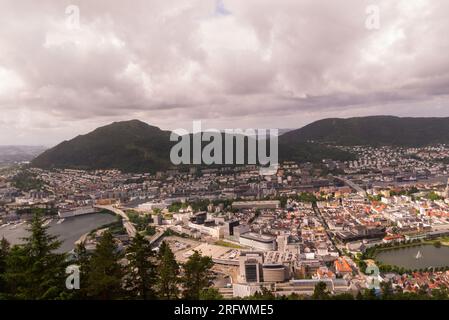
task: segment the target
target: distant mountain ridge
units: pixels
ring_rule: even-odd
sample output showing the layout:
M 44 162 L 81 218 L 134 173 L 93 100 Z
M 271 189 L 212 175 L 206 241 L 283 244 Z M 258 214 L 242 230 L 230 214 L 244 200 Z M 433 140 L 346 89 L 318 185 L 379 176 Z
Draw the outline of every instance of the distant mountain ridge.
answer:
M 31 164 L 36 167 L 47 168 L 97 169 L 118 169 L 131 172 L 141 172 L 148 171 L 152 168 L 161 169 L 166 169 L 168 165 L 166 156 L 169 155 L 170 146 L 169 142 L 170 132 L 162 130 L 156 127 L 147 124 L 138 120 L 132 120 L 130 121 L 116 122 L 96 129 L 88 134 L 78 136 L 72 140 L 63 142 L 53 148 L 46 151 L 34 159 Z
M 65 141 L 41 154 L 32 161 L 31 165 L 36 167 L 45 168 L 100 169 L 119 169 L 126 172 L 152 172 L 165 170 L 173 166 L 170 160 L 170 151 L 172 146 L 177 143 L 170 140 L 171 131 L 165 131 L 137 120 L 130 121 L 117 122 L 99 128 L 85 135 L 81 135 L 69 141 Z M 340 150 L 306 142 L 299 142 L 293 145 L 279 142 L 279 156 L 281 160 L 289 160 L 319 162 L 323 158 L 332 158 L 342 160 L 352 159 L 353 155 Z M 281 135 L 278 140 L 283 140 Z M 203 142 L 203 146 L 209 143 Z
M 390 116 L 374 116 L 343 119 L 335 118 L 316 121 L 302 128 L 286 132 L 279 137 L 279 160 L 293 160 L 301 162 L 319 162 L 323 159 L 346 160 L 354 159 L 354 155 L 327 145 L 366 145 L 377 146 L 381 145 L 404 146 L 410 147 L 441 143 L 449 143 L 449 118 L 402 118 Z M 69 141 L 65 141 L 53 148 L 46 151 L 34 159 L 31 164 L 36 167 L 47 168 L 110 169 L 114 168 L 129 172 L 152 172 L 167 169 L 172 166 L 170 159 L 170 151 L 175 142 L 170 141 L 170 131 L 165 131 L 138 120 L 116 122 L 99 128 L 85 135 L 81 135 Z
M 371 116 L 369 117 L 358 117 L 345 119 L 337 118 L 333 118 L 325 119 L 314 122 L 299 129 L 288 132 L 282 136 L 285 141 L 293 142 L 304 141 L 312 141 L 340 145 L 367 145 L 376 146 L 383 145 L 413 147 L 419 147 L 434 144 L 449 143 L 449 118 L 403 118 L 391 116 Z
M 0 164 L 11 164 L 30 161 L 43 152 L 47 148 L 43 146 L 37 146 L 15 145 L 2 145 L 0 148 Z

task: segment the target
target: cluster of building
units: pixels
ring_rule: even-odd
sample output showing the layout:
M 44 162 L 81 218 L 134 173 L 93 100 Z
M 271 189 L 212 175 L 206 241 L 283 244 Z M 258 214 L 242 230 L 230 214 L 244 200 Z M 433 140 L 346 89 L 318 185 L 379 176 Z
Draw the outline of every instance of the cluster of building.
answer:
M 391 147 L 387 146 L 379 147 L 369 147 L 365 146 L 349 147 L 340 147 L 358 155 L 357 160 L 345 162 L 344 173 L 357 180 L 360 185 L 367 185 L 382 182 L 388 183 L 393 182 L 412 182 L 440 175 L 448 175 L 447 159 L 449 154 L 449 146 L 440 145 L 432 147 L 413 148 Z
M 355 291 L 367 286 L 368 278 L 361 273 L 354 258 L 370 247 L 387 243 L 439 237 L 449 235 L 449 194 L 446 165 L 441 161 L 449 151 L 445 145 L 435 147 L 408 149 L 404 148 L 340 147 L 358 154 L 358 160 L 344 162 L 325 160 L 319 164 L 286 162 L 281 164 L 277 172 L 269 176 L 260 176 L 257 166 L 173 169 L 155 174 L 132 174 L 111 170 L 90 171 L 61 169 L 49 170 L 25 169 L 44 185 L 38 190 L 25 190 L 15 187 L 14 178 L 22 168 L 3 170 L 0 176 L 0 224 L 23 220 L 29 217 L 33 209 L 38 208 L 64 219 L 92 213 L 105 208 L 123 216 L 126 230 L 131 237 L 135 228 L 124 212 L 132 210 L 140 215 L 150 215 L 157 232 L 151 239 L 156 245 L 164 237 L 165 231 L 170 230 L 178 237 L 173 243 L 181 259 L 196 248 L 212 257 L 214 262 L 232 279 L 232 295 L 241 297 L 253 294 L 265 286 L 279 295 L 312 293 L 317 282 L 323 281 L 332 293 Z M 391 278 L 394 284 L 406 289 L 415 287 L 414 281 L 397 276 Z M 445 274 L 426 275 L 428 284 L 444 283 Z M 89 237 L 94 247 L 96 236 Z M 190 239 L 184 245 L 180 239 Z M 301 198 L 305 193 L 309 198 Z
M 405 275 L 401 275 L 393 274 L 387 275 L 387 279 L 391 282 L 393 288 L 399 291 L 406 293 L 417 293 L 421 292 L 432 293 L 433 290 L 438 290 L 442 288 L 449 288 L 449 271 L 444 272 L 414 272 L 410 274 Z

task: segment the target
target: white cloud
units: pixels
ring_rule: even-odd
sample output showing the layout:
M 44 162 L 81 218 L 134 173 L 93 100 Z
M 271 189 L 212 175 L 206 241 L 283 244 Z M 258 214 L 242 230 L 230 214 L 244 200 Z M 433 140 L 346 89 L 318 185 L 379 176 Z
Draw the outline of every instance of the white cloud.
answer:
M 138 118 L 165 128 L 190 127 L 192 119 L 203 119 L 209 126 L 226 127 L 298 127 L 311 121 L 325 117 L 377 114 L 448 116 L 449 64 L 447 57 L 449 42 L 446 36 L 449 25 L 446 15 L 449 5 L 446 0 L 377 0 L 380 10 L 380 30 L 365 29 L 366 8 L 373 1 L 363 0 L 326 1 L 322 0 L 136 0 L 131 3 L 117 0 L 75 0 L 80 10 L 80 29 L 67 28 L 65 8 L 72 2 L 55 0 L 29 1 L 3 0 L 0 4 L 2 22 L 0 40 L 0 144 L 28 143 L 53 144 L 112 121 Z

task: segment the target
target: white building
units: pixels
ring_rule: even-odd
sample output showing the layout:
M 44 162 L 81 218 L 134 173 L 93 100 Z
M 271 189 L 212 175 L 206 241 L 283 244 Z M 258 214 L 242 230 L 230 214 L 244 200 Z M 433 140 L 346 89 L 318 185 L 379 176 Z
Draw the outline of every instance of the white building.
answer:
M 251 247 L 257 249 L 267 251 L 272 251 L 276 250 L 276 237 L 275 237 L 268 235 L 263 235 L 252 232 L 248 232 L 246 233 L 240 234 L 239 240 L 240 244 Z
M 222 226 L 216 226 L 210 227 L 203 225 L 193 223 L 189 222 L 191 223 L 188 223 L 188 227 L 199 231 L 204 234 L 207 234 L 215 238 L 219 239 L 223 238 L 224 234 L 224 227 Z
M 71 217 L 98 212 L 99 211 L 92 206 L 83 206 L 83 207 L 63 208 L 59 209 L 58 214 L 59 218 L 66 218 Z
M 156 203 L 152 202 L 145 202 L 147 203 L 140 204 L 138 207 L 139 210 L 146 211 L 151 211 L 155 209 L 158 209 L 162 210 L 166 208 L 167 208 L 167 204 L 163 202 Z

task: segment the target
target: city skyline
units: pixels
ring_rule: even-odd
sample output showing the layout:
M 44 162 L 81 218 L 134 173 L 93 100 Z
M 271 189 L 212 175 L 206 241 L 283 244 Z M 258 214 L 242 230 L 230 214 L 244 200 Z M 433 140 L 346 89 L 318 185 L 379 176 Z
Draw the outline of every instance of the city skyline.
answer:
M 154 309 L 168 317 L 217 318 L 241 316 L 283 318 L 310 308 L 313 313 L 346 314 L 348 303 L 366 309 L 368 301 L 387 302 L 402 316 L 420 301 L 449 300 L 449 75 L 448 0 L 136 0 L 50 0 L 30 1 L 0 0 L 0 60 L 0 302 L 8 308 L 10 301 L 55 301 L 50 308 L 60 315 L 59 306 L 86 301 L 141 301 L 146 311 Z M 106 308 L 125 318 L 135 309 L 117 307 Z M 346 301 L 344 306 L 324 307 L 330 301 Z M 413 306 L 394 305 L 393 301 L 412 301 Z M 21 312 L 14 302 L 14 313 Z
M 298 128 L 322 118 L 377 115 L 416 116 L 449 116 L 448 97 L 449 65 L 445 56 L 449 45 L 443 34 L 448 23 L 445 17 L 449 4 L 443 1 L 376 1 L 379 11 L 379 27 L 367 28 L 367 21 L 376 11 L 370 10 L 373 1 L 346 1 L 342 3 L 319 1 L 214 1 L 135 1 L 132 6 L 115 1 L 77 1 L 73 3 L 47 0 L 39 3 L 22 3 L 6 0 L 0 4 L 4 26 L 0 32 L 0 145 L 40 145 L 51 146 L 109 123 L 129 119 L 138 119 L 166 130 L 190 127 L 193 120 L 202 120 L 206 126 L 216 128 Z

